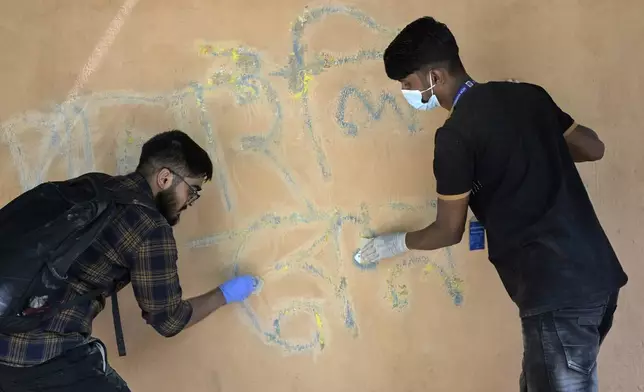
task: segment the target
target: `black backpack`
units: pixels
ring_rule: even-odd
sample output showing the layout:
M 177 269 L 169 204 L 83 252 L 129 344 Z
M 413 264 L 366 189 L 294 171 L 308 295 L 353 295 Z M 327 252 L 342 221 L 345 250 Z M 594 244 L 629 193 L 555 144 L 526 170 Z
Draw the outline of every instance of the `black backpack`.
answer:
M 111 176 L 100 173 L 89 173 L 67 181 L 46 182 L 20 195 L 0 210 L 0 333 L 9 334 L 27 332 L 38 329 L 45 322 L 62 310 L 96 299 L 106 288 L 93 290 L 65 303 L 61 300 L 67 289 L 67 272 L 72 264 L 93 242 L 114 216 L 117 204 L 136 204 L 150 208 L 156 208 L 140 201 L 135 193 L 127 191 L 113 191 L 106 186 L 106 182 Z M 111 293 L 112 306 L 117 344 L 121 356 L 126 355 L 116 293 Z

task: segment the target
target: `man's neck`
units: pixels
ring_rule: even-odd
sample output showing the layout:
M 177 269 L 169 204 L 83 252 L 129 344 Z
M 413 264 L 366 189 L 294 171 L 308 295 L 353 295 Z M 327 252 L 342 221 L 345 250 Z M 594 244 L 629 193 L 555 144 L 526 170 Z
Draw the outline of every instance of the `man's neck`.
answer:
M 151 192 L 153 197 L 157 197 L 156 196 L 160 190 L 156 187 L 154 185 L 151 178 L 148 177 L 144 174 L 138 171 L 133 171 L 135 172 L 130 173 L 130 175 L 138 177 L 141 184 L 145 183 L 148 187 L 150 192 Z
M 454 78 L 452 86 L 450 88 L 450 94 L 448 104 L 449 106 L 448 110 L 451 110 L 453 105 L 454 100 L 460 89 L 463 85 L 467 81 L 471 80 L 471 77 L 466 73 L 462 73 L 462 74 Z

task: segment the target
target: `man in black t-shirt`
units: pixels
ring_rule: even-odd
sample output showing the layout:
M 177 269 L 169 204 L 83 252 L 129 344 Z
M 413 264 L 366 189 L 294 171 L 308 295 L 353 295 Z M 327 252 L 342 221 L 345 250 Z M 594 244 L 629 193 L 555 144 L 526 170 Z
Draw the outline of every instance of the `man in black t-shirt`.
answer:
M 438 197 L 436 221 L 422 230 L 381 235 L 371 239 L 360 251 L 360 264 L 372 263 L 404 253 L 410 249 L 432 250 L 460 243 L 464 232 L 468 206 L 488 232 L 489 256 L 510 296 L 518 307 L 522 324 L 524 348 L 523 371 L 520 379 L 521 391 L 597 391 L 596 361 L 600 345 L 611 326 L 619 289 L 626 284 L 627 278 L 598 220 L 574 162 L 596 161 L 603 157 L 604 145 L 592 130 L 576 123 L 570 116 L 559 108 L 544 89 L 534 84 L 507 82 L 476 83 L 467 74 L 460 59 L 458 46 L 447 26 L 427 16 L 413 22 L 403 29 L 385 51 L 384 60 L 387 76 L 401 83 L 404 97 L 415 109 L 428 110 L 440 106 L 450 111 L 450 116 L 435 135 L 434 167 Z

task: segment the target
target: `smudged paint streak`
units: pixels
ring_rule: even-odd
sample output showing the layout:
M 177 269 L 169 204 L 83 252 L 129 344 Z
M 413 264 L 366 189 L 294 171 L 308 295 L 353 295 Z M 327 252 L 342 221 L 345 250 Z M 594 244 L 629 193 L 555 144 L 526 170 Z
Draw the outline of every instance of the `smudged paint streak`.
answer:
M 204 97 L 205 93 L 204 87 L 199 83 L 191 83 L 191 89 L 193 90 L 197 105 L 200 115 L 199 120 L 203 131 L 205 132 L 207 141 L 207 150 L 213 163 L 214 176 L 220 190 L 223 194 L 226 209 L 229 211 L 233 208 L 231 197 L 231 191 L 229 186 L 228 169 L 222 156 L 223 154 L 219 145 L 215 137 L 211 118 L 213 116 L 209 116 Z
M 386 297 L 391 303 L 393 309 L 401 310 L 405 308 L 409 305 L 409 290 L 406 284 L 398 283 L 398 279 L 406 269 L 418 266 L 424 265 L 425 273 L 437 272 L 442 278 L 447 291 L 452 298 L 453 303 L 458 306 L 462 304 L 463 300 L 463 295 L 461 285 L 462 281 L 456 276 L 451 265 L 451 254 L 448 248 L 437 252 L 445 252 L 445 256 L 449 262 L 449 266 L 446 268 L 437 264 L 427 256 L 411 257 L 400 262 L 393 268 L 387 281 L 387 293 Z
M 319 347 L 321 351 L 324 347 L 324 337 L 321 322 L 319 327 L 315 332 L 308 342 L 306 341 L 295 342 L 291 339 L 286 339 L 282 337 L 281 324 L 290 316 L 300 313 L 309 313 L 316 320 L 320 315 L 320 306 L 311 301 L 299 301 L 291 304 L 289 308 L 280 310 L 271 325 L 273 329 L 266 329 L 262 327 L 258 317 L 250 306 L 246 303 L 242 303 L 242 308 L 247 317 L 251 322 L 256 332 L 263 336 L 268 344 L 277 345 L 286 353 L 300 353 L 309 351 Z
M 309 86 L 317 75 L 321 74 L 324 70 L 334 66 L 340 66 L 345 64 L 380 58 L 382 57 L 381 51 L 373 50 L 361 51 L 354 56 L 343 57 L 337 60 L 330 60 L 329 56 L 322 54 L 314 57 L 310 63 L 305 62 L 306 46 L 302 43 L 304 32 L 309 25 L 320 21 L 329 15 L 340 14 L 351 18 L 366 27 L 379 33 L 393 36 L 396 32 L 377 23 L 374 19 L 358 9 L 344 6 L 323 6 L 308 11 L 297 18 L 291 25 L 292 49 L 287 66 L 271 75 L 280 76 L 287 79 L 291 93 L 296 99 L 300 99 L 302 104 L 304 121 L 304 130 L 312 142 L 318 164 L 324 179 L 328 180 L 332 175 L 325 153 L 321 145 L 320 138 L 316 133 L 312 124 L 312 116 L 309 104 Z
M 269 283 L 296 274 L 305 274 L 327 285 L 334 293 L 339 303 L 345 328 L 354 336 L 358 336 L 359 327 L 352 302 L 348 293 L 349 284 L 341 269 L 329 275 L 327 268 L 317 264 L 315 256 L 328 245 L 332 245 L 333 254 L 338 257 L 337 264 L 341 265 L 347 257 L 353 258 L 352 254 L 344 255 L 340 250 L 338 232 L 347 224 L 358 226 L 366 232 L 375 233 L 369 226 L 370 219 L 369 206 L 362 204 L 358 213 L 348 212 L 337 209 L 326 211 L 317 210 L 306 214 L 295 213 L 282 216 L 267 214 L 244 228 L 216 234 L 191 241 L 188 246 L 195 247 L 211 246 L 238 238 L 242 243 L 233 258 L 235 263 L 240 263 L 243 252 L 244 244 L 251 240 L 253 235 L 266 235 L 266 230 L 305 227 L 315 224 L 326 223 L 326 230 L 297 249 L 287 258 L 277 261 L 263 279 Z M 251 307 L 247 304 L 245 312 L 267 343 L 276 345 L 288 353 L 303 352 L 321 348 L 322 343 L 328 344 L 323 326 L 318 324 L 309 302 L 295 301 L 291 305 L 281 310 L 271 322 L 272 328 L 262 328 L 259 318 Z M 453 298 L 455 305 L 461 305 L 463 293 L 448 249 L 442 253 L 437 253 L 434 257 L 445 257 L 447 262 L 437 263 L 426 257 L 409 258 L 397 265 L 387 281 L 388 298 L 392 303 L 394 309 L 403 310 L 408 304 L 409 290 L 406 285 L 397 282 L 405 270 L 416 265 L 432 265 L 432 272 L 438 272 L 443 279 L 448 293 Z M 315 321 L 317 334 L 307 343 L 302 343 L 301 339 L 286 338 L 279 327 L 289 312 L 308 312 Z M 400 202 L 391 202 L 374 208 L 378 209 L 385 208 L 431 214 L 430 210 L 436 204 L 430 201 L 423 205 L 416 206 Z M 318 314 L 323 315 L 321 306 L 317 303 Z
M 245 105 L 256 103 L 263 97 L 270 106 L 274 119 L 267 133 L 260 135 L 245 136 L 241 138 L 241 150 L 257 152 L 265 156 L 278 170 L 293 196 L 304 203 L 309 210 L 313 208 L 312 203 L 301 188 L 296 182 L 286 165 L 282 163 L 274 149 L 280 146 L 282 135 L 283 110 L 276 91 L 268 80 L 262 76 L 262 62 L 260 54 L 248 48 L 243 47 L 231 48 L 220 48 L 213 44 L 206 44 L 201 46 L 200 51 L 201 55 L 209 55 L 213 57 L 227 57 L 234 61 L 236 67 L 233 71 L 219 70 L 208 77 L 208 85 L 226 86 L 232 89 L 235 94 L 238 104 Z
M 380 120 L 386 107 L 390 106 L 397 117 L 403 121 L 408 120 L 396 102 L 395 97 L 391 94 L 383 91 L 374 105 L 368 91 L 362 91 L 354 86 L 347 86 L 342 89 L 339 97 L 336 115 L 336 120 L 339 126 L 344 130 L 346 135 L 354 137 L 358 135 L 358 126 L 355 122 L 346 121 L 347 116 L 346 109 L 348 102 L 350 98 L 355 98 L 360 102 L 372 121 L 376 121 Z M 407 123 L 408 132 L 416 132 L 418 128 L 415 117 L 414 112 L 410 110 L 410 116 L 413 120 Z
M 197 247 L 208 246 L 235 238 L 239 238 L 241 242 L 233 258 L 234 266 L 238 266 L 242 254 L 241 250 L 250 239 L 250 233 L 263 233 L 263 229 L 277 228 L 289 224 L 293 226 L 306 225 L 322 222 L 329 222 L 326 231 L 295 252 L 290 258 L 278 261 L 274 265 L 271 272 L 262 277 L 264 281 L 279 278 L 283 278 L 294 273 L 304 273 L 328 285 L 341 305 L 343 322 L 345 326 L 353 336 L 358 336 L 358 328 L 352 303 L 348 295 L 348 283 L 346 277 L 336 278 L 325 271 L 323 267 L 314 263 L 314 255 L 320 252 L 323 248 L 331 243 L 335 250 L 335 254 L 344 257 L 339 251 L 338 237 L 335 235 L 344 224 L 362 224 L 361 219 L 354 214 L 347 214 L 336 210 L 325 213 L 320 212 L 306 216 L 297 214 L 286 216 L 267 215 L 243 229 L 235 232 L 229 232 L 192 241 L 189 246 Z M 304 301 L 298 300 L 280 311 L 270 324 L 273 328 L 263 328 L 262 324 L 254 310 L 246 303 L 245 308 L 245 315 L 250 318 L 252 326 L 264 337 L 266 343 L 279 346 L 284 352 L 291 353 L 309 351 L 317 348 L 322 350 L 328 342 L 323 321 L 323 314 L 321 306 L 313 301 Z M 315 336 L 307 343 L 302 343 L 302 339 L 290 339 L 283 336 L 281 326 L 287 316 L 303 312 L 311 314 L 315 322 L 316 330 Z

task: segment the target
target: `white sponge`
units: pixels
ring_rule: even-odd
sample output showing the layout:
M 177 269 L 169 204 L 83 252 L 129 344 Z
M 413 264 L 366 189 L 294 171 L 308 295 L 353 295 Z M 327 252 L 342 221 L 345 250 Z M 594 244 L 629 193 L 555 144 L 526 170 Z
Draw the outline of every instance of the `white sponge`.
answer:
M 362 269 L 373 267 L 375 267 L 375 264 L 370 263 L 364 264 L 362 263 L 361 256 L 361 250 L 367 243 L 370 239 L 368 238 L 361 238 L 360 241 L 358 250 L 355 252 L 353 256 L 354 264 Z
M 358 262 L 356 263 L 361 264 L 361 258 L 360 260 L 361 251 L 360 249 L 355 253 L 354 258 L 355 262 Z
M 253 294 L 254 294 L 258 295 L 262 289 L 264 284 L 264 280 L 263 279 L 259 277 L 255 277 L 255 281 Z

